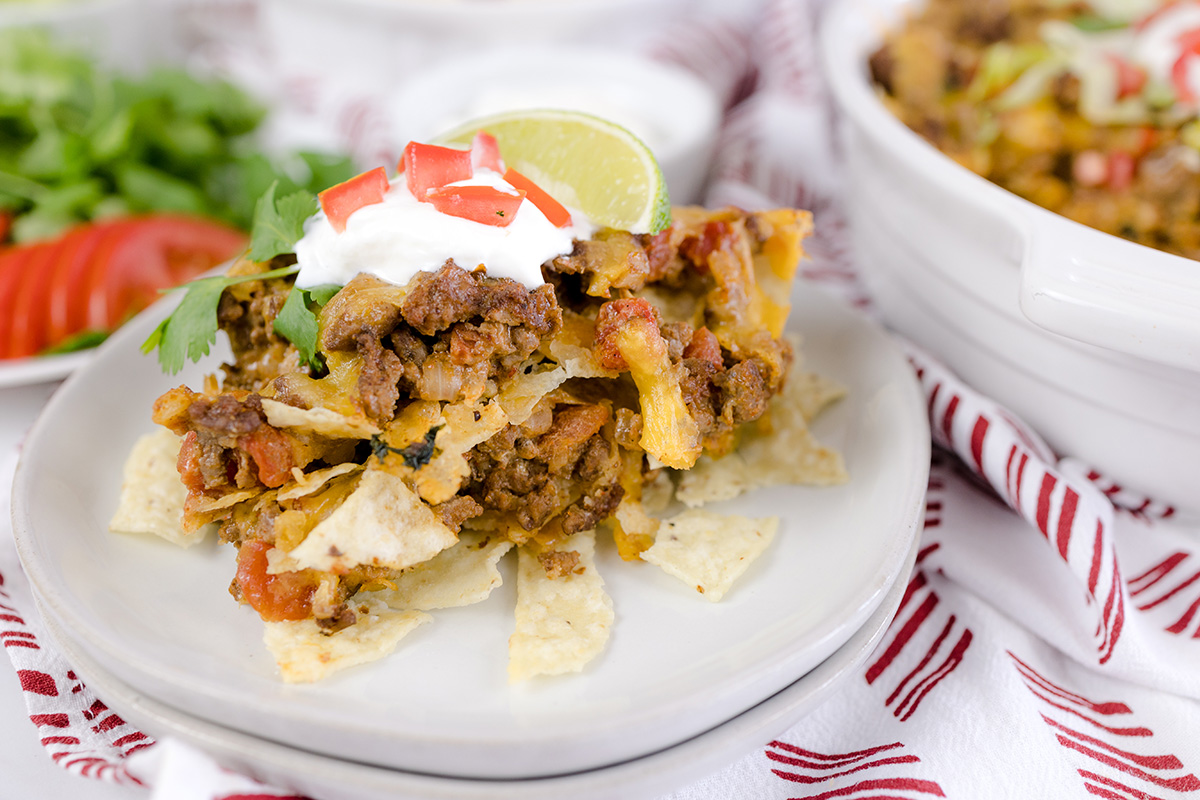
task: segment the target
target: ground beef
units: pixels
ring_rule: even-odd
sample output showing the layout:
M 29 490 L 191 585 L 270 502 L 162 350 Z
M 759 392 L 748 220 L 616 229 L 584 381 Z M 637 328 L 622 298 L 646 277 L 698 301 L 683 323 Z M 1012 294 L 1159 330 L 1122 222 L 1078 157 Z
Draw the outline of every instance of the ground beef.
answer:
M 618 484 L 613 483 L 599 488 L 565 510 L 563 521 L 563 529 L 565 533 L 570 534 L 593 529 L 602 521 L 614 513 L 624 494 L 624 489 Z
M 433 511 L 446 526 L 456 533 L 460 531 L 462 524 L 467 520 L 482 514 L 484 510 L 482 506 L 471 497 L 466 495 L 460 495 L 433 507 Z
M 233 363 L 222 366 L 225 376 L 224 385 L 226 389 L 244 389 L 254 391 L 260 389 L 280 374 L 289 351 L 294 351 L 286 340 L 275 333 L 273 323 L 284 304 L 291 289 L 290 283 L 283 281 L 251 281 L 227 289 L 221 296 L 218 306 L 218 324 L 228 335 L 234 357 Z
M 706 436 L 717 429 L 719 421 L 718 417 L 722 403 L 714 381 L 723 371 L 708 361 L 696 358 L 686 358 L 681 361 L 680 388 L 684 402 L 695 421 L 701 436 Z
M 240 400 L 230 394 L 221 394 L 213 400 L 199 395 L 188 408 L 186 415 L 194 428 L 216 435 L 243 435 L 253 432 L 267 421 L 262 408 L 261 397 L 253 393 Z
M 562 316 L 551 286 L 543 285 L 532 291 L 516 281 L 505 278 L 492 279 L 479 272 L 469 272 L 449 262 L 435 273 L 420 273 L 412 282 L 402 310 L 404 320 L 418 332 L 428 336 L 448 328 L 451 324 L 479 318 L 512 326 L 525 325 L 542 337 L 552 335 L 561 328 Z
M 363 410 L 369 418 L 385 423 L 392 419 L 399 396 L 398 382 L 404 374 L 404 367 L 396 353 L 383 348 L 377 335 L 370 331 L 363 331 L 356 338 L 358 354 L 362 360 L 362 365 L 357 383 L 357 390 L 361 398 Z
M 360 273 L 336 294 L 321 311 L 321 349 L 325 351 L 355 350 L 358 335 L 366 330 L 370 332 L 381 339 L 395 329 L 401 318 L 401 308 L 405 295 L 404 287 L 396 286 L 367 273 Z
M 721 383 L 723 403 L 722 408 L 722 416 L 735 424 L 756 420 L 766 411 L 772 392 L 766 376 L 765 366 L 756 357 L 737 363 L 722 376 Z
M 548 578 L 555 579 L 569 576 L 577 571 L 582 571 L 579 565 L 579 553 L 575 551 L 551 551 L 538 554 L 538 560 Z

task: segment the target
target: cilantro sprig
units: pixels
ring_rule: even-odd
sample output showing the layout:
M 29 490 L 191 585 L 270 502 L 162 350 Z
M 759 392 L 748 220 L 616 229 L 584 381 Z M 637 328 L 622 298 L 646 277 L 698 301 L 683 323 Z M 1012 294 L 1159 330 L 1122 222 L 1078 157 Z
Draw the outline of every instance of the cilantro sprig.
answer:
M 142 353 L 149 353 L 157 348 L 159 362 L 163 369 L 172 374 L 179 372 L 187 360 L 197 361 L 208 354 L 216 340 L 219 324 L 217 315 L 220 298 L 226 288 L 243 282 L 284 277 L 299 272 L 298 264 L 263 272 L 232 276 L 214 276 L 198 279 L 170 291 L 182 290 L 185 294 L 179 305 L 151 334 L 142 345 Z M 303 222 L 316 210 L 316 197 L 303 190 L 275 199 L 278 182 L 272 183 L 257 204 L 248 257 L 256 261 L 268 261 L 278 255 L 294 252 L 296 242 L 303 236 Z M 299 349 L 302 361 L 314 369 L 324 368 L 317 344 L 319 330 L 316 313 L 342 287 L 334 285 L 322 285 L 305 289 L 293 287 L 273 325 L 275 332 L 292 342 Z
M 342 287 L 335 284 L 323 284 L 306 289 L 293 287 L 283 307 L 273 323 L 274 330 L 280 335 L 292 342 L 298 349 L 302 363 L 308 365 L 314 372 L 324 369 L 324 359 L 318 351 L 319 328 L 316 313 L 320 306 L 324 306 Z
M 226 288 L 243 282 L 281 277 L 296 273 L 300 267 L 294 265 L 270 271 L 236 276 L 215 276 L 198 279 L 178 288 L 186 291 L 179 305 L 151 334 L 142 345 L 142 353 L 148 353 L 157 348 L 159 362 L 165 371 L 174 374 L 181 370 L 186 360 L 196 361 L 209 354 L 211 345 L 215 343 L 219 326 L 217 314 L 220 297 Z

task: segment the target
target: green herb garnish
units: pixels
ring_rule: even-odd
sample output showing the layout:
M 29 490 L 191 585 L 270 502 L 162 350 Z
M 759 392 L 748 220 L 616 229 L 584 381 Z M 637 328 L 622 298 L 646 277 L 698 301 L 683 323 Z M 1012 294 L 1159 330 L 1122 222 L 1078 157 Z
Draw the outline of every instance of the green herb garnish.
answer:
M 316 212 L 317 202 L 315 195 L 302 189 L 276 200 L 274 195 L 279 184 L 277 180 L 271 184 L 256 205 L 248 257 L 256 261 L 266 261 L 280 254 L 293 252 L 295 244 L 303 235 L 303 222 Z
M 1073 17 L 1070 21 L 1073 26 L 1082 31 L 1092 33 L 1122 29 L 1128 27 L 1128 23 L 1125 21 L 1107 18 L 1093 14 L 1084 14 Z
M 44 350 L 40 355 L 56 355 L 70 353 L 93 348 L 102 343 L 109 335 L 108 331 L 85 330 L 71 336 L 55 345 Z
M 419 469 L 429 463 L 435 451 L 435 443 L 437 432 L 443 427 L 439 425 L 429 430 L 423 439 L 402 448 L 391 447 L 378 435 L 373 435 L 370 440 L 370 446 L 373 454 L 380 462 L 384 462 L 389 453 L 400 455 L 405 466 L 412 469 Z
M 202 278 L 168 291 L 184 290 L 185 294 L 178 307 L 156 328 L 142 345 L 143 354 L 158 348 L 158 359 L 163 369 L 172 374 L 179 372 L 187 360 L 197 361 L 208 354 L 219 329 L 217 314 L 221 294 L 229 286 L 253 280 L 265 280 L 295 274 L 300 267 L 293 265 L 265 272 L 234 276 L 217 276 Z
M 217 311 L 221 295 L 228 286 L 252 280 L 264 280 L 295 274 L 300 267 L 293 265 L 264 272 L 234 276 L 216 276 L 198 279 L 182 286 L 185 294 L 178 307 L 152 333 L 142 345 L 142 352 L 147 353 L 157 348 L 159 361 L 164 370 L 176 374 L 188 359 L 196 361 L 208 354 L 219 329 Z M 302 190 L 275 201 L 275 193 L 278 183 L 274 181 L 256 205 L 256 212 L 248 256 L 255 261 L 267 261 L 278 255 L 293 252 L 296 243 L 303 234 L 303 221 L 316 210 L 315 196 Z M 293 290 L 274 325 L 276 331 L 298 347 L 305 362 L 315 366 L 320 364 L 316 350 L 317 326 L 315 312 L 309 307 L 309 301 L 322 306 L 340 287 L 322 286 L 307 290 Z
M 329 301 L 342 287 L 335 284 L 324 284 L 306 289 L 293 287 L 283 307 L 273 323 L 275 332 L 292 342 L 298 349 L 302 363 L 308 365 L 312 371 L 321 371 L 324 367 L 324 360 L 318 349 L 319 326 L 316 312 Z
M 164 211 L 193 213 L 220 220 L 246 231 L 252 222 L 254 202 L 274 179 L 281 178 L 280 194 L 302 187 L 317 190 L 355 175 L 353 163 L 346 157 L 302 153 L 279 160 L 267 157 L 253 138 L 265 115 L 265 108 L 247 93 L 225 81 L 198 78 L 178 69 L 159 69 L 139 78 L 103 70 L 86 56 L 54 42 L 44 31 L 26 27 L 0 27 L 0 210 L 13 216 L 10 238 L 18 243 L 52 236 L 77 223 L 124 214 Z

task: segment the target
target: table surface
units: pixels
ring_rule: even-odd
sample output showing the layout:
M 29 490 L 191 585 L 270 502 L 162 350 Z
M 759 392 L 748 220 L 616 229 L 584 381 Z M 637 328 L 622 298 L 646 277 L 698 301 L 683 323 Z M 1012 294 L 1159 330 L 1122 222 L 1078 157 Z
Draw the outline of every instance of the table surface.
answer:
M 122 786 L 72 775 L 52 762 L 39 742 L 37 729 L 29 720 L 19 683 L 10 661 L 0 657 L 0 776 L 0 800 L 40 800 L 54 798 L 70 798 L 74 800 L 133 800 L 147 797 L 147 791 L 134 787 Z M 52 383 L 32 386 L 0 389 L 0 454 L 7 454 L 17 445 L 57 385 Z

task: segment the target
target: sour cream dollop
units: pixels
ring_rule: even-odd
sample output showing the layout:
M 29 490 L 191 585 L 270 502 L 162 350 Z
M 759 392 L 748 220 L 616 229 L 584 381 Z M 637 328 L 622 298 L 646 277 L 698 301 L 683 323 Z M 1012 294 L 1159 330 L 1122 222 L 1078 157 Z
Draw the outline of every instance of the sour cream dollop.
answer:
M 402 176 L 392 180 L 383 202 L 365 206 L 350 214 L 344 232 L 336 232 L 323 213 L 319 212 L 305 223 L 305 234 L 294 247 L 300 269 L 295 284 L 303 289 L 323 284 L 345 285 L 359 273 L 366 272 L 392 284 L 406 285 L 417 272 L 438 270 L 449 258 L 468 271 L 483 266 L 490 277 L 507 277 L 532 289 L 544 283 L 540 267 L 546 260 L 572 252 L 574 239 L 590 237 L 595 229 L 581 212 L 571 209 L 572 224 L 558 229 L 528 198 L 521 203 L 511 223 L 503 228 L 441 213 L 432 204 L 415 199 Z M 486 185 L 514 194 L 516 190 L 494 171 L 478 167 L 471 179 L 449 184 L 453 186 Z

